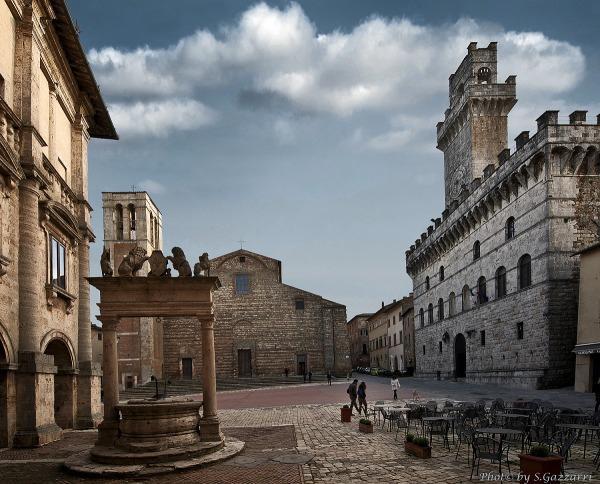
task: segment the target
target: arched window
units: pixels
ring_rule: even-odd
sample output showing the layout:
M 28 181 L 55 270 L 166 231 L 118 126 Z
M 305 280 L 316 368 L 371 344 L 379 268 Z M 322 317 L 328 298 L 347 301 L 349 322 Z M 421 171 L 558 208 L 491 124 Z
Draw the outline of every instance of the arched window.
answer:
M 424 311 L 422 307 L 419 312 L 420 322 L 420 327 L 423 328 L 424 326 Z
M 443 281 L 445 277 L 444 266 L 440 266 L 439 273 L 439 277 L 440 281 Z
M 506 270 L 504 266 L 500 266 L 497 270 L 495 274 L 495 282 L 496 288 L 495 295 L 497 299 L 502 298 L 506 296 Z
M 512 239 L 515 235 L 515 221 L 514 217 L 511 217 L 507 219 L 505 227 L 505 239 L 508 240 Z
M 478 83 L 481 83 L 486 84 L 490 82 L 491 82 L 491 70 L 487 67 L 482 67 L 478 70 L 477 75 L 477 79 Z
M 428 324 L 432 324 L 433 322 L 433 305 L 431 302 L 428 307 Z
M 130 239 L 135 241 L 136 237 L 136 212 L 135 207 L 133 204 L 129 204 L 128 207 L 129 222 L 130 228 Z
M 473 245 L 473 260 L 476 260 L 480 258 L 480 242 L 477 240 Z
M 426 290 L 429 290 L 430 288 L 430 280 L 429 276 L 427 276 L 425 282 L 425 286 Z
M 518 277 L 519 289 L 526 288 L 530 286 L 532 282 L 531 273 L 531 259 L 530 255 L 526 254 L 519 259 L 518 264 Z
M 438 320 L 443 320 L 444 318 L 444 303 L 443 298 L 440 298 L 438 301 Z
M 463 311 L 468 310 L 471 308 L 471 294 L 470 289 L 468 285 L 463 286 L 462 295 L 462 309 Z
M 117 204 L 115 208 L 115 215 L 116 221 L 115 219 L 116 231 L 116 239 L 119 240 L 123 240 L 124 229 L 123 222 L 123 208 L 121 204 Z
M 478 279 L 477 288 L 478 286 L 477 297 L 478 304 L 482 304 L 487 302 L 488 300 L 487 294 L 486 279 L 483 275 Z
M 456 297 L 454 292 L 451 292 L 449 296 L 449 316 L 454 316 L 456 313 L 456 303 L 455 299 Z

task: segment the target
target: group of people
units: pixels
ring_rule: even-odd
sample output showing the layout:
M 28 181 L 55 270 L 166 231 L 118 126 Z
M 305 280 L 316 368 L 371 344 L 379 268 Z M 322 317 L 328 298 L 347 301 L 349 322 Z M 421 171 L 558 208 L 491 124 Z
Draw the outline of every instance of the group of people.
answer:
M 367 406 L 366 383 L 363 381 L 358 384 L 358 379 L 354 379 L 352 383 L 349 386 L 347 390 L 350 400 L 350 410 L 357 409 L 359 416 L 364 409 L 364 415 L 367 416 Z M 400 388 L 400 382 L 397 375 L 395 375 L 391 380 L 391 386 L 393 393 L 393 399 L 398 400 L 398 391 Z
M 312 371 L 309 370 L 307 374 L 306 369 L 303 373 L 303 380 L 305 384 L 308 376 L 308 379 L 309 383 L 312 382 Z M 331 385 L 332 381 L 332 375 L 331 370 L 327 370 L 327 380 L 329 385 Z M 289 374 L 289 368 L 285 367 L 284 370 L 285 377 L 288 378 Z

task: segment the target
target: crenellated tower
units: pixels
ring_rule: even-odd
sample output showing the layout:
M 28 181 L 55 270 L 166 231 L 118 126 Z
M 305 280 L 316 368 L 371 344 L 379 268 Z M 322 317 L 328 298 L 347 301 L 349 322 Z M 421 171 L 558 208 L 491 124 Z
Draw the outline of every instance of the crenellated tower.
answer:
M 516 76 L 510 75 L 503 84 L 497 83 L 497 43 L 493 42 L 484 48 L 477 48 L 477 42 L 469 43 L 467 54 L 456 71 L 449 79 L 449 107 L 445 112 L 445 120 L 437 124 L 437 148 L 444 152 L 445 200 L 446 207 L 459 198 L 464 187 L 483 175 L 484 168 L 490 164 L 497 164 L 497 155 L 508 146 L 508 136 L 507 121 L 508 114 L 517 101 L 516 96 Z

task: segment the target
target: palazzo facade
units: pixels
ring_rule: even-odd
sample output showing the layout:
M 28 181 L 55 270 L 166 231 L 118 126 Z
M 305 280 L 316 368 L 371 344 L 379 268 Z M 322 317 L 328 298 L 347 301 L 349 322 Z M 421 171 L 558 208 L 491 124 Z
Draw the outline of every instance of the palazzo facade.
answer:
M 64 428 L 92 428 L 101 420 L 99 366 L 93 363 L 91 337 L 88 276 L 89 268 L 89 244 L 95 240 L 90 223 L 91 208 L 88 202 L 88 145 L 90 137 L 117 139 L 116 133 L 86 58 L 64 0 L 0 0 L 0 446 L 36 446 L 59 439 Z
M 546 111 L 537 120 L 537 131 L 532 135 L 526 130 L 517 137 L 512 152 L 508 147 L 507 132 L 508 114 L 516 102 L 516 76 L 509 76 L 504 83 L 497 83 L 497 43 L 482 48 L 471 42 L 466 56 L 449 81 L 449 106 L 444 120 L 437 125 L 438 148 L 444 153 L 445 209 L 406 252 L 407 272 L 413 279 L 416 368 L 417 376 L 466 379 L 471 382 L 499 383 L 530 388 L 558 387 L 573 384 L 575 359 L 572 351 L 576 343 L 579 258 L 573 252 L 591 242 L 596 228 L 589 216 L 591 199 L 600 189 L 600 118 L 588 122 L 585 111 L 575 111 L 565 119 L 556 111 Z

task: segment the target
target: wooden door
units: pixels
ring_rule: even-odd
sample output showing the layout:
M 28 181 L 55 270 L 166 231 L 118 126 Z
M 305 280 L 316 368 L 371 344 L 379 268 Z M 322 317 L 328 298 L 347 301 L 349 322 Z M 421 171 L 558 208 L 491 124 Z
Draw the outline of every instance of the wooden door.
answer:
M 238 349 L 238 376 L 243 377 L 248 377 L 252 376 L 252 372 L 251 349 Z

